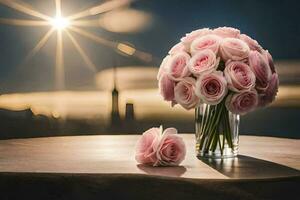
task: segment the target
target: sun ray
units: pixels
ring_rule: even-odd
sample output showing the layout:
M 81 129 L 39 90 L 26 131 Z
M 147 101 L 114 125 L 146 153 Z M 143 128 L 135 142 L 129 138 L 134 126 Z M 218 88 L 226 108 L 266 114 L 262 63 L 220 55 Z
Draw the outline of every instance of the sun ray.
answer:
M 90 16 L 96 15 L 113 10 L 114 9 L 125 6 L 131 3 L 134 0 L 110 0 L 112 1 L 108 1 L 101 4 L 75 14 L 68 17 L 69 20 L 74 20 Z
M 116 47 L 116 43 L 112 41 L 105 39 L 92 33 L 76 27 L 72 26 L 70 26 L 69 29 L 79 34 L 96 42 L 109 47 L 114 48 Z
M 55 80 L 56 88 L 57 90 L 61 90 L 65 89 L 65 82 L 64 65 L 63 47 L 63 43 L 62 32 L 61 30 L 57 30 L 57 40 L 56 53 L 56 57 L 55 74 Z
M 61 12 L 61 0 L 55 0 L 56 10 L 56 17 L 61 17 L 62 13 Z
M 84 51 L 80 45 L 70 32 L 68 30 L 64 31 L 66 32 L 71 41 L 82 58 L 88 67 L 88 68 L 94 72 L 97 72 L 97 67 L 95 65 L 90 59 Z
M 0 3 L 6 6 L 18 11 L 35 17 L 46 20 L 47 21 L 52 19 L 50 17 L 39 12 L 33 9 L 28 5 L 27 5 L 23 2 L 22 1 L 18 1 L 18 2 L 14 0 L 0 0 Z
M 38 53 L 40 49 L 44 46 L 54 31 L 54 28 L 51 28 L 41 39 L 37 44 L 29 53 L 25 58 L 23 63 L 26 63 Z
M 97 19 L 95 20 L 75 20 L 70 22 L 70 25 L 84 27 L 100 27 L 99 20 Z
M 103 38 L 96 35 L 92 33 L 76 27 L 72 26 L 70 26 L 69 29 L 96 42 L 114 49 L 126 54 L 130 56 L 133 56 L 143 61 L 147 62 L 151 62 L 153 58 L 151 54 L 148 53 L 134 48 L 126 44 L 122 43 L 114 42 Z
M 51 24 L 47 21 L 37 20 L 29 20 L 17 19 L 1 18 L 0 19 L 0 24 L 4 24 L 16 26 L 48 26 Z

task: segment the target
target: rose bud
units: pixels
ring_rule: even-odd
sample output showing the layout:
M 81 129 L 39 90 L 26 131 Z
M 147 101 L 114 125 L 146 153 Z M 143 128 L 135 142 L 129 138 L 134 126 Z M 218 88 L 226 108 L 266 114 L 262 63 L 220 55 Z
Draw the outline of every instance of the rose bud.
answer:
M 190 50 L 190 46 L 193 41 L 198 37 L 206 35 L 211 33 L 212 32 L 211 30 L 207 28 L 202 28 L 204 29 L 199 29 L 191 32 L 185 35 L 185 37 L 181 38 L 181 42 L 183 43 L 187 50 Z
M 174 97 L 174 92 L 175 82 L 172 80 L 171 80 L 167 74 L 163 74 L 159 80 L 159 90 L 161 95 L 163 96 L 164 100 L 169 101 L 173 101 Z
M 175 101 L 179 104 L 184 108 L 188 110 L 193 108 L 198 104 L 199 100 L 195 93 L 195 79 L 191 77 L 186 77 L 176 84 L 174 91 L 175 98 L 174 96 Z
M 225 66 L 224 74 L 228 84 L 228 88 L 233 91 L 238 92 L 243 91 L 247 91 L 255 87 L 255 83 L 256 79 L 255 80 L 255 75 L 247 64 L 244 63 L 239 61 L 232 61 L 226 63 L 226 68 Z
M 160 140 L 160 143 L 157 149 L 156 157 L 158 158 L 157 162 L 153 165 L 158 166 L 176 166 L 180 164 L 184 159 L 186 155 L 186 149 L 185 144 L 182 138 L 177 134 L 177 130 L 174 128 L 169 128 L 164 131 Z
M 166 64 L 168 60 L 170 57 L 170 55 L 169 55 L 165 57 L 162 62 L 158 71 L 157 78 L 158 81 L 165 72 L 166 74 Z
M 180 42 L 178 43 L 170 49 L 168 53 L 171 55 L 181 52 L 186 52 L 186 47 L 182 44 L 184 43 Z
M 197 52 L 190 60 L 188 66 L 189 71 L 196 76 L 198 76 L 204 73 L 209 73 L 216 69 L 218 69 L 217 68 L 219 64 L 219 58 L 217 59 L 215 54 L 214 54 L 212 50 L 208 49 Z
M 239 37 L 239 39 L 241 39 L 243 41 L 249 46 L 250 50 L 255 50 L 259 52 L 262 52 L 263 48 L 258 44 L 258 42 L 247 35 L 243 34 L 242 33 Z
M 260 91 L 265 91 L 268 86 L 268 84 L 271 78 L 271 70 L 269 66 L 265 56 L 256 51 L 251 51 L 249 55 L 249 65 L 251 69 L 254 73 L 256 77 L 256 89 Z
M 227 93 L 227 83 L 221 71 L 215 71 L 213 72 L 208 74 L 204 74 L 200 76 L 196 83 L 196 95 L 199 97 L 201 101 L 210 105 L 215 105 L 221 102 L 224 97 Z
M 192 55 L 193 55 L 198 52 L 205 49 L 209 49 L 213 51 L 216 55 L 218 52 L 221 39 L 220 37 L 212 34 L 209 34 L 204 36 L 196 38 L 191 44 L 190 51 Z
M 153 165 L 158 162 L 158 160 L 157 155 L 156 155 L 160 140 L 160 129 L 158 128 L 151 128 L 143 133 L 142 137 L 138 140 L 136 147 L 136 154 L 135 158 L 138 163 L 147 164 Z
M 240 31 L 237 29 L 230 27 L 221 27 L 217 28 L 212 31 L 213 33 L 214 34 L 220 37 L 225 38 L 229 38 L 227 37 L 234 38 L 238 38 L 239 34 L 240 36 Z
M 225 104 L 227 109 L 231 112 L 235 114 L 238 114 L 243 115 L 255 109 L 258 103 L 258 95 L 256 90 L 254 88 L 253 90 L 241 92 L 242 93 L 231 93 L 226 99 Z
M 170 55 L 165 65 L 166 72 L 169 76 L 172 79 L 177 81 L 179 79 L 190 75 L 190 73 L 187 67 L 190 57 L 187 53 L 183 52 L 179 52 L 179 53 L 172 55 Z
M 269 81 L 268 88 L 261 94 L 259 94 L 259 106 L 261 106 L 262 107 L 267 105 L 274 101 L 274 100 L 276 96 L 278 91 L 279 83 L 278 75 L 277 73 L 273 73 L 271 78 L 270 83 Z
M 219 50 L 220 54 L 224 61 L 231 60 L 242 60 L 248 57 L 250 50 L 249 46 L 243 41 L 239 39 L 233 38 L 226 38 L 221 42 Z

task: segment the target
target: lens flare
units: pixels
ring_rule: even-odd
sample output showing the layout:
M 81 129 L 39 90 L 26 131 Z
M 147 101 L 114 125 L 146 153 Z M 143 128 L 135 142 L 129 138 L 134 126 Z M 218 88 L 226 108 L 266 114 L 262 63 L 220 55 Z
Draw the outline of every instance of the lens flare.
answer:
M 51 20 L 50 22 L 51 24 L 55 29 L 62 30 L 68 27 L 70 24 L 69 20 L 65 18 L 61 17 L 57 16 L 59 17 L 56 17 L 52 19 Z

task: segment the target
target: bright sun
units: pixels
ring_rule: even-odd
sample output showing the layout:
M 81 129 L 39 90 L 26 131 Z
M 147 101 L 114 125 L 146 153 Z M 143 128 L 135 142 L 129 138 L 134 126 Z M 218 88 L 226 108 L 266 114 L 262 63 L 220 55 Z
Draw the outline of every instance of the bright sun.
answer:
M 61 30 L 62 30 L 68 27 L 70 24 L 69 20 L 65 18 L 58 16 L 54 18 L 51 21 L 52 26 L 56 29 Z

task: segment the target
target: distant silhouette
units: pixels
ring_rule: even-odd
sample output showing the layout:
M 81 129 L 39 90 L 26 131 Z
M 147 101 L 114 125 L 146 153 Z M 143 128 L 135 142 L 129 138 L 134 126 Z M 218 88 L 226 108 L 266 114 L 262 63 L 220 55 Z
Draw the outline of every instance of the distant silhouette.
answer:
M 114 128 L 112 129 L 119 127 L 121 123 L 121 120 L 119 112 L 119 93 L 117 89 L 116 77 L 117 70 L 115 66 L 114 65 L 113 72 L 113 89 L 111 95 L 112 93 L 112 99 L 111 116 L 111 128 Z

